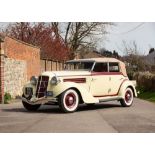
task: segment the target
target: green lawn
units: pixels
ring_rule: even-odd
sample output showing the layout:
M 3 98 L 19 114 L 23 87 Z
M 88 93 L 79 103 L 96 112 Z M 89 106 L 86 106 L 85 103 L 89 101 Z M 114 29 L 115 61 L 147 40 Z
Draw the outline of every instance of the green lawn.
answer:
M 144 92 L 139 94 L 138 93 L 138 97 L 142 99 L 150 101 L 155 103 L 155 92 Z

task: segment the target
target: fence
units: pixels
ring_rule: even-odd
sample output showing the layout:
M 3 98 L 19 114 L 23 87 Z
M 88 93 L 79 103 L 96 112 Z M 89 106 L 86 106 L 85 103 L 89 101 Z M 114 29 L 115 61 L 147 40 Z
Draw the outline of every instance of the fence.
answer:
M 42 59 L 41 62 L 41 72 L 48 71 L 56 71 L 63 70 L 65 65 L 65 62 L 62 62 L 51 60 Z
M 41 64 L 41 72 L 48 71 L 59 71 L 64 70 L 65 66 L 66 66 L 66 62 L 64 60 L 63 62 L 51 60 L 43 59 L 42 58 L 40 62 Z M 67 64 L 67 68 L 69 69 L 73 69 L 75 67 L 73 65 L 69 64 Z

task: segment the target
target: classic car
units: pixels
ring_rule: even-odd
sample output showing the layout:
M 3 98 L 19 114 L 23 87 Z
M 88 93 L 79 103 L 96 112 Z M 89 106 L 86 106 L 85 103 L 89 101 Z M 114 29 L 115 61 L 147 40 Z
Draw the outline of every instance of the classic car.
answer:
M 99 104 L 100 102 L 116 100 L 120 102 L 123 107 L 128 107 L 132 105 L 134 97 L 136 97 L 137 93 L 135 87 L 135 81 L 130 81 L 127 75 L 125 65 L 123 62 L 118 60 L 114 58 L 92 58 L 88 59 L 71 60 L 67 62 L 65 67 L 63 71 L 49 71 L 43 72 L 40 76 L 36 77 L 31 77 L 30 81 L 25 85 L 23 89 L 22 102 L 24 107 L 28 110 L 32 111 L 36 110 L 43 104 L 52 103 L 56 104 L 65 112 L 73 112 L 77 110 L 79 104 L 85 104 L 90 105 Z

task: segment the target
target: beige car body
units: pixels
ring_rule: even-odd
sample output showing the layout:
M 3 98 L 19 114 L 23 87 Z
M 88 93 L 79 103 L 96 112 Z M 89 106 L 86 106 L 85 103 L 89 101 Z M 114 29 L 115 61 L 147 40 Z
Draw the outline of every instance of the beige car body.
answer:
M 36 104 L 40 103 L 43 104 L 49 101 L 56 102 L 59 95 L 63 93 L 66 90 L 71 88 L 76 90 L 78 92 L 82 99 L 82 103 L 89 104 L 102 102 L 107 101 L 115 100 L 119 100 L 125 97 L 124 93 L 126 89 L 126 88 L 130 87 L 133 91 L 134 96 L 136 97 L 137 95 L 134 82 L 129 80 L 126 73 L 125 64 L 122 62 L 116 59 L 112 58 L 94 58 L 90 59 L 72 60 L 73 61 L 93 61 L 95 66 L 95 63 L 100 62 L 108 62 L 106 63 L 114 62 L 118 62 L 120 71 L 118 72 L 94 72 L 93 70 L 89 71 L 47 71 L 42 73 L 41 76 L 48 76 L 49 80 L 47 88 L 47 92 L 50 91 L 53 93 L 52 97 L 50 96 L 45 96 L 41 98 L 37 98 L 35 94 L 36 94 L 36 92 L 37 86 L 32 85 L 30 82 L 26 85 L 25 85 L 23 89 L 23 93 L 26 97 L 25 88 L 30 86 L 33 90 L 33 94 L 34 94 L 29 102 L 31 104 Z M 51 85 L 50 81 L 54 75 L 55 76 L 59 79 L 59 83 L 55 85 Z

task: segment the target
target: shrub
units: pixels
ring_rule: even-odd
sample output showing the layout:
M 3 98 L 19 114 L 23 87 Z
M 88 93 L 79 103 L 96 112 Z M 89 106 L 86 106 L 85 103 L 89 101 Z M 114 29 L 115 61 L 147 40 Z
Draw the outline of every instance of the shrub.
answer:
M 135 79 L 134 78 L 134 72 L 132 71 L 128 72 L 127 71 L 128 78 L 131 80 Z
M 7 102 L 11 100 L 11 96 L 10 93 L 5 93 L 4 98 L 4 103 L 7 104 L 10 102 Z
M 137 86 L 140 92 L 153 91 L 155 91 L 155 74 L 153 74 L 149 72 L 138 72 L 136 73 L 135 73 L 133 77 L 134 77 L 134 78 L 137 82 Z

